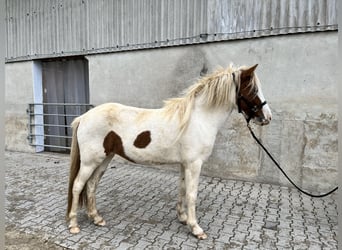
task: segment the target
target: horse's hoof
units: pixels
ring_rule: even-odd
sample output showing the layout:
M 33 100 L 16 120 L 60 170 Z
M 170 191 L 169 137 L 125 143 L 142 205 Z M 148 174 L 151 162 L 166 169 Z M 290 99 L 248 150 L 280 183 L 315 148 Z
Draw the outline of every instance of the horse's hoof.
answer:
M 101 219 L 103 220 L 99 220 L 101 221 L 95 223 L 95 225 L 100 226 L 105 226 L 106 224 L 105 220 Z
M 194 236 L 198 237 L 197 238 L 197 239 L 202 240 L 207 239 L 207 236 L 204 232 L 202 233 Z
M 69 230 L 71 234 L 76 234 L 80 232 L 80 228 L 77 226 L 73 227 L 70 227 Z

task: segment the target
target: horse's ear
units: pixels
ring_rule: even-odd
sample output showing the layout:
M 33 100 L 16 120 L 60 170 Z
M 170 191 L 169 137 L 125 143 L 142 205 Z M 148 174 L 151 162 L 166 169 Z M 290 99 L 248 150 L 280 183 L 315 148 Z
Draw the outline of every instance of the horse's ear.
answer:
M 241 75 L 241 80 L 242 82 L 247 81 L 249 82 L 253 72 L 254 72 L 258 65 L 259 64 L 255 64 L 255 65 L 249 68 L 242 70 Z

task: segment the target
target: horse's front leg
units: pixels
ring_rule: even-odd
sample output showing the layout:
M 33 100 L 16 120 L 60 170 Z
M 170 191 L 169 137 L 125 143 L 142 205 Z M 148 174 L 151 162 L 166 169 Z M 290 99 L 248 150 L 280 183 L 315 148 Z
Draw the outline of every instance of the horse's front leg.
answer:
M 186 165 L 185 168 L 185 182 L 186 192 L 187 214 L 187 223 L 193 235 L 194 235 L 199 239 L 206 239 L 207 237 L 202 228 L 198 225 L 196 217 L 196 202 L 197 198 L 198 186 L 200 174 L 202 164 L 202 160 L 198 160 L 196 161 Z
M 185 177 L 185 167 L 182 163 L 180 166 L 179 186 L 179 190 L 177 208 L 177 213 L 178 219 L 182 224 L 186 224 L 187 222 L 186 203 L 186 196 Z

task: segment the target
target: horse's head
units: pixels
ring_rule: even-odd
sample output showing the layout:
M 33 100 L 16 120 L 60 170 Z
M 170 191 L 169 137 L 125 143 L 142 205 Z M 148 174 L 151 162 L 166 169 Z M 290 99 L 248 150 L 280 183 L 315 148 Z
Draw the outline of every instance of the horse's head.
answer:
M 269 107 L 263 95 L 258 78 L 254 72 L 257 66 L 257 64 L 249 68 L 243 68 L 239 69 L 239 80 L 240 84 L 237 88 L 237 104 L 239 113 L 242 113 L 248 122 L 251 120 L 259 125 L 267 125 L 271 121 L 272 115 Z M 233 76 L 235 77 L 235 73 Z

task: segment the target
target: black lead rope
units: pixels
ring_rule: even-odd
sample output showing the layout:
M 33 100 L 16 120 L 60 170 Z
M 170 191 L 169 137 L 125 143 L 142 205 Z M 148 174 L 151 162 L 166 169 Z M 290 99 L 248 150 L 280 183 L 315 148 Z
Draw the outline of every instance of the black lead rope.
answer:
M 318 195 L 311 194 L 305 191 L 296 185 L 288 176 L 280 166 L 279 164 L 268 151 L 263 145 L 260 141 L 255 135 L 252 129 L 249 124 L 248 122 L 247 125 L 247 126 L 250 131 L 252 136 L 255 140 L 262 148 L 274 163 L 278 168 L 284 175 L 292 185 L 298 189 L 298 190 L 304 194 L 314 198 L 321 198 L 329 195 L 334 192 L 339 188 L 337 187 L 336 187 L 332 190 L 324 194 Z

